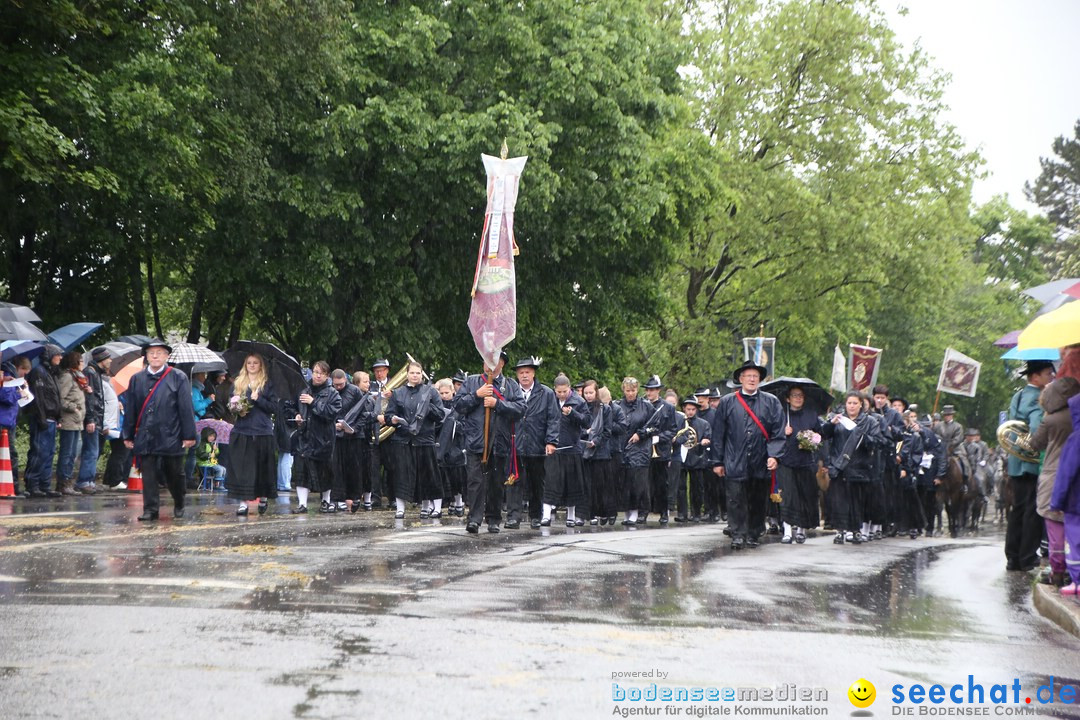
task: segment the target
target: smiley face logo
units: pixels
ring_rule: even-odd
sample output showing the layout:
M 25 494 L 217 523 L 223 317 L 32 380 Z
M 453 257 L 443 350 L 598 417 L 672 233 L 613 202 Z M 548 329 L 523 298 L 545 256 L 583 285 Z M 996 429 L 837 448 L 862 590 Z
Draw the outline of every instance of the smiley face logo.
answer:
M 876 690 L 873 684 L 864 679 L 859 679 L 848 688 L 848 696 L 851 703 L 858 708 L 866 708 L 873 704 L 876 698 Z

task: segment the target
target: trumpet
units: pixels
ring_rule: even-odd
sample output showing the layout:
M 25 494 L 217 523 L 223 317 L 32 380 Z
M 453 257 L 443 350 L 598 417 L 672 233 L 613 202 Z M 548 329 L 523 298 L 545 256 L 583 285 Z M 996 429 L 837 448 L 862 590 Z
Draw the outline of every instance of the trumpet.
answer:
M 1008 420 L 997 428 L 996 435 L 999 445 L 1010 455 L 1022 461 L 1037 464 L 1040 459 L 1040 453 L 1030 446 L 1031 433 L 1028 424 L 1019 420 Z
M 694 449 L 698 444 L 698 436 L 696 431 L 688 420 L 686 420 L 683 428 L 676 433 L 673 440 L 677 441 L 684 436 L 686 437 L 685 447 L 689 450 Z
M 407 379 L 409 363 L 417 362 L 410 354 L 406 353 L 407 361 L 405 365 L 387 381 L 386 385 L 381 389 L 384 391 L 393 391 L 405 383 Z M 390 437 L 396 431 L 396 426 L 392 425 L 387 425 L 377 430 L 377 443 L 381 443 Z M 380 409 L 377 415 L 384 415 L 389 403 L 389 399 L 379 395 Z

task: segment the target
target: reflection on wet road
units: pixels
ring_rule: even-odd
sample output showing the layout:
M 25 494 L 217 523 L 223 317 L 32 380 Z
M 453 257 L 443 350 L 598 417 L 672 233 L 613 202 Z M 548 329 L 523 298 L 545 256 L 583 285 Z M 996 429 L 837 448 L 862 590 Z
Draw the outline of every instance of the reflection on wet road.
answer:
M 991 529 L 976 539 L 897 539 L 838 548 L 824 535 L 797 547 L 770 542 L 757 551 L 731 552 L 717 526 L 521 530 L 469 537 L 459 519 L 394 521 L 389 513 L 289 516 L 283 503 L 263 517 L 237 518 L 221 498 L 197 497 L 190 517 L 146 527 L 133 521 L 141 506 L 137 497 L 117 495 L 48 504 L 4 503 L 0 518 L 0 609 L 10 620 L 0 666 L 5 666 L 14 707 L 33 707 L 36 684 L 67 676 L 56 665 L 62 657 L 86 664 L 97 677 L 104 657 L 146 657 L 205 689 L 210 709 L 264 707 L 274 717 L 345 717 L 360 700 L 407 714 L 423 711 L 428 688 L 460 701 L 450 716 L 476 716 L 489 699 L 527 704 L 529 712 L 545 717 L 573 697 L 576 713 L 611 715 L 610 672 L 660 664 L 680 683 L 771 685 L 783 682 L 835 687 L 828 707 L 843 711 L 846 700 L 840 690 L 862 675 L 884 688 L 887 682 L 939 682 L 952 677 L 1076 677 L 1076 641 L 1032 613 L 1028 576 L 1004 572 L 1000 536 Z M 247 695 L 229 694 L 239 684 Z

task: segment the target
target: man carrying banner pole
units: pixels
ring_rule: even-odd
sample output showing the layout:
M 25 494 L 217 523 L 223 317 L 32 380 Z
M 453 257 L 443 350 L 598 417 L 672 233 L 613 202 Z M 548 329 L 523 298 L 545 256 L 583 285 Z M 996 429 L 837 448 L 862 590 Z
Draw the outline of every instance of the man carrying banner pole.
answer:
M 513 214 L 517 196 L 519 179 L 528 157 L 508 159 L 505 141 L 500 158 L 482 155 L 487 175 L 487 207 L 472 290 L 472 303 L 468 324 L 477 349 L 483 360 L 483 374 L 469 377 L 456 393 L 454 401 L 465 437 L 467 478 L 468 532 L 477 534 L 481 519 L 485 520 L 491 533 L 500 531 L 503 482 L 514 482 L 517 468 L 506 467 L 513 454 L 513 423 L 523 416 L 525 407 L 520 387 L 501 373 L 508 358 L 503 349 L 516 336 L 516 285 L 514 259 L 517 249 L 513 234 Z

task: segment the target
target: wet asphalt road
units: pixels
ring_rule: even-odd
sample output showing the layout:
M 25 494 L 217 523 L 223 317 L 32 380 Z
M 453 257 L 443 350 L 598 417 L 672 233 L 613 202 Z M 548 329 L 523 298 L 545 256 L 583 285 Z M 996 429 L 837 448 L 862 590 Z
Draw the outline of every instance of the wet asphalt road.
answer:
M 825 533 L 801 546 L 768 542 L 757 551 L 730 552 L 718 525 L 523 530 L 468 536 L 460 519 L 394 521 L 390 512 L 294 516 L 272 501 L 267 516 L 238 519 L 223 497 L 191 496 L 188 518 L 141 525 L 139 496 L 113 494 L 60 501 L 0 501 L 0 717 L 227 717 L 239 712 L 262 718 L 443 717 L 611 717 L 614 710 L 637 705 L 613 701 L 613 686 L 783 687 L 789 684 L 828 692 L 818 716 L 849 717 L 854 710 L 845 693 L 852 682 L 865 677 L 879 689 L 874 716 L 891 716 L 890 686 L 965 682 L 969 673 L 987 686 L 1019 679 L 1027 693 L 1050 678 L 1080 686 L 1080 642 L 1040 617 L 1030 606 L 1030 575 L 1005 573 L 999 530 L 961 539 L 892 539 L 838 548 Z M 1038 706 L 1036 716 L 1080 717 L 1079 705 Z M 666 703 L 683 717 L 721 708 L 715 703 Z M 613 673 L 666 672 L 661 678 L 613 679 Z M 673 716 L 662 702 L 650 704 L 662 716 Z

